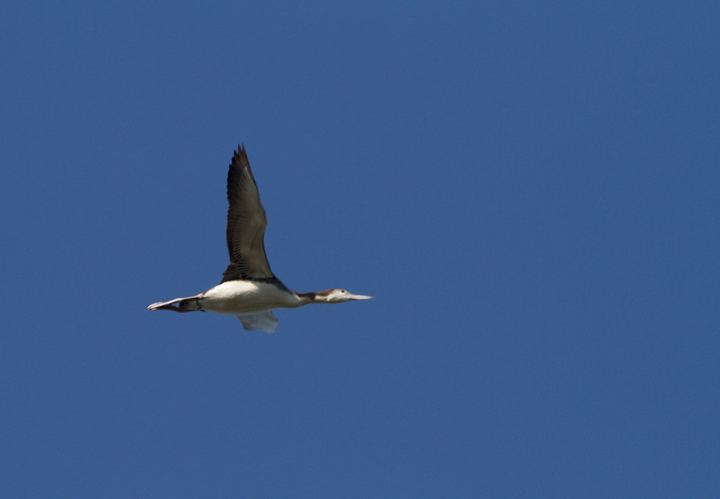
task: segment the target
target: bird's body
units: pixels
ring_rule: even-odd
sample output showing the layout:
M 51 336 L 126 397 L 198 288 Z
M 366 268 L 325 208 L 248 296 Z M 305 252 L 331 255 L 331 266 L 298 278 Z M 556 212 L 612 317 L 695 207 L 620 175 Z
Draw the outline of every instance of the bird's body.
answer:
M 264 231 L 267 224 L 264 210 L 260 202 L 258 191 L 249 166 L 244 146 L 240 146 L 234 156 L 228 172 L 228 211 L 226 237 L 231 262 L 224 273 L 221 284 L 197 295 L 149 305 L 148 310 L 171 310 L 179 312 L 204 311 L 220 314 L 237 316 L 245 329 L 262 330 L 273 334 L 277 321 L 271 311 L 279 308 L 295 308 L 311 303 L 340 303 L 352 300 L 370 299 L 370 296 L 354 295 L 342 289 L 334 289 L 312 293 L 297 293 L 290 290 L 274 276 L 269 266 L 264 249 Z
M 272 282 L 244 280 L 233 280 L 224 282 L 203 293 L 202 306 L 204 310 L 220 314 L 236 316 L 240 314 L 257 312 L 270 309 L 287 308 L 296 308 L 305 304 L 298 295 Z

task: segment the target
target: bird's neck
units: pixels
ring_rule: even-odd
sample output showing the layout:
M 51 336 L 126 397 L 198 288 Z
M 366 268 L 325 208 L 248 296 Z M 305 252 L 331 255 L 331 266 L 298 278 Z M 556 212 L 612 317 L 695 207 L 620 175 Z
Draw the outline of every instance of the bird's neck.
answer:
M 303 306 L 312 303 L 325 303 L 326 301 L 320 293 L 316 292 L 300 293 L 294 292 L 299 301 L 300 302 L 298 306 Z

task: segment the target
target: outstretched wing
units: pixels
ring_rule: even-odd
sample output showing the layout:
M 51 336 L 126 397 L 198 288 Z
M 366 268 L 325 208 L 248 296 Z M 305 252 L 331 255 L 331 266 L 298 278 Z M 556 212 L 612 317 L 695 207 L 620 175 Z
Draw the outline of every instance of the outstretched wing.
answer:
M 273 275 L 268 263 L 264 247 L 264 233 L 267 223 L 265 212 L 261 204 L 258 190 L 251 171 L 244 146 L 240 145 L 235 153 L 229 168 L 227 186 L 227 193 L 229 205 L 227 220 L 226 237 L 230 259 L 230 264 L 223 275 L 222 282 L 233 280 L 252 278 L 272 278 Z
M 249 330 L 265 331 L 272 334 L 275 333 L 275 329 L 278 321 L 269 309 L 261 312 L 242 314 L 237 317 L 242 324 L 244 329 Z

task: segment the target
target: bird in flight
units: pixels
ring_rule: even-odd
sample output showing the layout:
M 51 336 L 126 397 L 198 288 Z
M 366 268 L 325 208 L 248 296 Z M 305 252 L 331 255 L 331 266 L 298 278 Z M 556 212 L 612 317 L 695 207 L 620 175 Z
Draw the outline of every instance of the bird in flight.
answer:
M 259 192 L 251 171 L 244 146 L 240 145 L 234 154 L 229 169 L 227 183 L 228 210 L 226 236 L 230 262 L 219 285 L 197 295 L 151 304 L 149 310 L 170 310 L 179 312 L 205 311 L 219 314 L 236 316 L 245 330 L 256 330 L 274 333 L 278 322 L 271 310 L 282 308 L 296 308 L 312 303 L 336 304 L 354 300 L 365 300 L 373 297 L 353 294 L 343 289 L 331 289 L 317 292 L 299 293 L 290 290 L 274 276 L 269 266 L 264 247 L 264 234 L 267 223 L 265 211 L 260 201 Z

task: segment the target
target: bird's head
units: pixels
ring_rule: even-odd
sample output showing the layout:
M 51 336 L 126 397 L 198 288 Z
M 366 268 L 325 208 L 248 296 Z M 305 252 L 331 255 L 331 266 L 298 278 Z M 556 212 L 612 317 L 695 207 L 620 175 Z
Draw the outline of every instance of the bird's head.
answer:
M 350 293 L 343 289 L 330 289 L 325 291 L 314 293 L 315 297 L 313 301 L 319 303 L 326 303 L 333 304 L 342 303 L 354 300 L 362 300 L 371 299 L 371 296 L 357 295 Z

